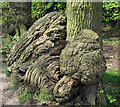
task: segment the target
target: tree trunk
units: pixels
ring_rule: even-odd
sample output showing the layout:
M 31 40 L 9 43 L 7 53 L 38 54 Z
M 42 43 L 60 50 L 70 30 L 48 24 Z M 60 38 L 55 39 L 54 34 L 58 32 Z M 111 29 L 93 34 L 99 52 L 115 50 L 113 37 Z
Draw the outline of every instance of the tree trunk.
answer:
M 11 35 L 13 35 L 17 34 L 15 35 L 21 36 L 25 34 L 25 33 L 30 27 L 32 23 L 31 22 L 32 18 L 31 20 L 31 3 L 29 2 L 12 2 L 8 3 L 8 11 L 7 15 L 9 12 L 9 15 L 4 17 L 7 17 L 8 24 L 7 22 L 8 28 L 8 33 Z M 7 9 L 2 12 L 5 13 L 3 12 L 7 10 Z
M 70 42 L 66 43 L 66 17 L 60 13 L 54 12 L 46 15 L 40 19 L 35 22 L 24 36 L 19 39 L 13 47 L 10 55 L 8 59 L 8 70 L 13 74 L 17 75 L 21 80 L 30 84 L 34 87 L 42 88 L 40 90 L 50 93 L 54 100 L 56 102 L 60 104 L 65 104 L 67 103 L 77 105 L 95 105 L 101 103 L 105 104 L 104 100 L 102 102 L 98 99 L 105 99 L 99 95 L 99 90 L 101 90 L 101 78 L 103 77 L 105 69 L 105 64 L 103 55 L 101 50 L 100 39 L 97 33 L 89 29 L 82 30 L 71 32 L 68 36 L 71 34 Z M 75 37 L 73 33 L 77 31 L 77 32 Z M 72 23 L 73 25 L 80 23 Z M 69 25 L 69 20 L 68 23 Z
M 32 23 L 31 19 L 32 21 L 31 14 L 31 2 L 18 2 L 14 4 L 17 8 L 18 15 L 17 13 L 16 15 L 16 19 L 17 17 L 16 23 L 18 26 L 18 31 L 20 31 L 20 35 L 18 36 L 23 36 L 28 29 L 29 29 L 32 24 L 31 21 Z
M 80 31 L 83 29 L 91 29 L 96 32 L 100 37 L 101 35 L 102 19 L 102 3 L 88 2 L 67 2 L 67 41 L 73 41 L 75 37 L 79 36 Z M 102 85 L 100 81 L 98 84 L 90 85 L 86 85 L 83 87 L 82 88 L 82 95 L 80 95 L 81 101 L 80 101 L 79 97 L 77 97 L 75 103 L 78 104 L 82 101 L 83 106 L 84 104 L 87 105 L 87 104 L 94 105 L 102 103 L 102 104 L 106 104 L 106 102 L 104 96 L 99 94 L 99 90 L 100 92 Z M 100 40 L 100 44 L 102 45 L 102 43 Z
M 120 18 L 117 22 L 116 27 L 117 30 L 120 30 Z
M 61 50 L 65 47 L 66 43 L 65 38 L 66 40 L 66 18 L 61 13 L 55 12 L 54 13 L 50 13 L 46 15 L 40 19 L 35 22 L 24 36 L 19 39 L 13 47 L 9 56 L 8 61 L 8 71 L 10 71 L 11 72 L 13 77 L 15 76 L 19 77 L 19 81 L 23 81 L 29 83 L 27 84 L 31 84 L 34 88 L 36 87 L 41 88 L 41 90 L 46 92 L 46 91 L 52 95 L 54 87 L 57 81 L 61 78 L 60 67 L 60 62 L 59 62 Z

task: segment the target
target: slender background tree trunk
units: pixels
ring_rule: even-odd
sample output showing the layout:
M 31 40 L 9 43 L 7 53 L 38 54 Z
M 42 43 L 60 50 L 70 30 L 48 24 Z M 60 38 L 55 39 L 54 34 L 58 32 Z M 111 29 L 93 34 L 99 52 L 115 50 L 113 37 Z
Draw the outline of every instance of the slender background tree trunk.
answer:
M 33 23 L 30 22 L 32 22 L 31 11 L 31 2 L 11 2 L 7 4 L 9 5 L 8 6 L 7 9 L 9 10 L 7 10 L 9 14 L 10 15 L 6 16 L 7 18 L 7 24 L 6 22 L 7 28 L 7 33 L 14 36 L 15 34 L 19 36 L 22 36 L 30 27 Z M 5 11 L 4 9 L 3 12 Z

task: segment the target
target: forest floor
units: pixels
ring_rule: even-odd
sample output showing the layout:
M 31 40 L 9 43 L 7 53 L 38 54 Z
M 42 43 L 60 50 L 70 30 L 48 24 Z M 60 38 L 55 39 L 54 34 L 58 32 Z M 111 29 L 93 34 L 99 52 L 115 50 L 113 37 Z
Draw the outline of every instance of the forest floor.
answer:
M 103 30 L 102 32 L 103 46 L 103 51 L 106 61 L 107 70 L 118 70 L 119 75 L 120 73 L 120 67 L 119 69 L 120 65 L 120 30 L 116 32 L 115 33 L 115 28 L 110 27 L 112 26 L 106 26 L 108 27 L 103 27 L 102 30 Z
M 118 72 L 120 75 L 120 67 L 119 69 L 120 65 L 120 30 L 116 32 L 115 33 L 115 28 L 110 27 L 112 26 L 106 26 L 108 27 L 103 27 L 102 30 L 103 47 L 103 51 L 106 61 L 107 71 L 113 70 L 114 71 Z M 1 102 L 0 103 L 1 103 L 4 105 L 19 105 L 18 99 L 18 95 L 16 91 L 15 92 L 10 90 L 8 89 L 10 88 L 8 88 L 11 83 L 12 85 L 12 80 L 8 77 L 6 77 L 4 72 L 5 72 L 3 68 L 3 66 L 6 66 L 7 59 L 7 55 L 2 55 L 1 57 L 0 55 L 0 60 L 3 62 L 0 62 L 0 65 L 2 65 L 0 69 L 1 70 L 0 73 L 0 99 L 1 97 L 0 101 L 3 101 Z M 5 39 L 1 37 L 4 41 L 5 41 Z M 22 103 L 25 104 L 27 103 Z M 1 104 L 0 105 L 1 107 Z

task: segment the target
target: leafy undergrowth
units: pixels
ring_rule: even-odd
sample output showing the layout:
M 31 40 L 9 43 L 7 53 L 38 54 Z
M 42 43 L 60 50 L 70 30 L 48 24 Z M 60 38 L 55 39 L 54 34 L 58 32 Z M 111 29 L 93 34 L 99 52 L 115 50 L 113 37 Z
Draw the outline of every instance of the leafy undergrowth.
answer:
M 15 93 L 16 91 L 17 93 L 18 99 L 17 97 L 19 104 L 35 104 L 39 102 L 42 104 L 44 101 L 46 102 L 51 99 L 51 97 L 49 93 L 43 91 L 39 88 L 36 88 L 24 83 L 25 82 L 18 81 L 20 80 L 16 77 L 14 77 L 12 78 L 11 76 L 12 82 L 12 83 L 7 85 L 7 89 L 10 89 L 8 90 Z
M 32 95 L 33 96 L 30 92 L 26 92 L 26 91 L 22 93 L 18 98 L 19 103 L 21 104 L 25 102 L 26 102 L 30 103 L 32 99 Z
M 114 85 L 114 84 L 119 85 L 120 85 L 120 75 L 119 75 L 117 71 L 116 73 L 117 70 L 118 69 L 114 70 L 109 70 L 109 72 L 106 72 L 104 76 L 103 81 L 105 84 L 108 83 L 110 83 Z
M 108 107 L 120 106 L 120 68 L 119 70 L 120 57 L 118 53 L 119 53 L 120 45 L 120 39 L 119 34 L 120 36 L 120 30 L 116 30 L 116 28 L 112 28 L 111 26 L 105 26 L 107 27 L 103 27 L 102 37 L 103 45 L 103 51 L 105 58 L 106 62 L 107 70 L 104 76 L 103 81 L 104 90 L 101 91 L 102 93 L 103 91 L 107 100 Z
M 18 97 L 18 102 L 21 104 L 25 103 L 30 104 L 36 103 L 37 102 L 41 102 L 42 103 L 47 100 L 50 100 L 51 98 L 50 94 L 47 93 L 42 91 L 41 90 L 40 88 L 32 90 L 25 87 L 21 89 L 24 91 L 22 91 L 20 90 L 21 93 L 20 94 Z
M 120 104 L 120 75 L 118 74 L 119 73 L 115 71 L 117 70 L 111 70 L 107 72 L 106 72 L 103 79 L 104 90 L 103 91 L 107 100 L 108 107 L 109 106 L 120 106 L 119 102 Z
M 11 47 L 14 45 L 17 40 L 19 40 L 19 36 L 14 35 L 16 36 L 7 35 L 4 35 L 5 38 L 7 36 L 7 40 L 6 41 L 2 41 L 3 43 L 3 47 L 0 48 L 0 52 L 2 55 L 7 54 L 11 53 L 10 52 Z

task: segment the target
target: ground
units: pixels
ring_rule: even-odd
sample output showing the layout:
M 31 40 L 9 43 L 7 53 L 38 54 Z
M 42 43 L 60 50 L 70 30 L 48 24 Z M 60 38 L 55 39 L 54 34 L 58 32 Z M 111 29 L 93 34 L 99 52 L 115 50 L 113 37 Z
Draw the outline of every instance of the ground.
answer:
M 102 31 L 103 45 L 103 52 L 106 60 L 107 72 L 110 70 L 117 71 L 120 75 L 120 67 L 119 69 L 120 59 L 119 53 L 120 45 L 120 30 L 116 32 L 114 27 L 113 29 L 111 26 L 106 26 L 108 27 L 102 27 Z M 8 77 L 6 77 L 4 71 L 3 66 L 6 66 L 7 58 L 7 54 L 3 55 L 0 58 L 2 62 L 0 62 L 1 67 L 0 76 L 0 95 L 1 93 L 0 97 L 2 97 L 2 99 L 0 103 L 1 103 L 5 105 L 16 105 L 20 104 L 18 102 L 18 96 L 17 92 L 11 91 L 9 88 L 9 84 L 12 84 L 12 80 Z M 4 40 L 5 42 L 6 40 L 1 35 L 0 38 Z M 27 104 L 29 103 L 25 103 L 23 104 Z
M 102 34 L 103 42 L 103 52 L 106 60 L 107 70 L 118 70 L 118 71 L 120 75 L 120 69 L 119 71 L 120 67 L 119 69 L 120 59 L 119 61 L 120 53 L 119 55 L 120 49 L 119 51 L 120 47 L 119 45 L 120 43 L 120 30 L 116 32 L 115 33 L 115 28 L 110 27 L 112 26 L 106 26 L 108 27 L 103 27 L 102 30 L 103 30 Z

